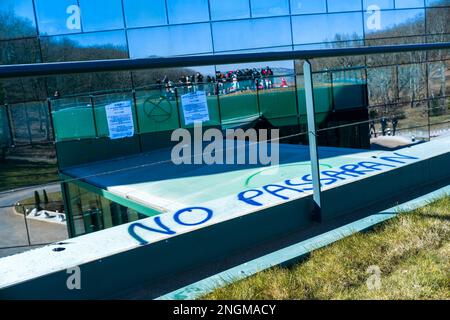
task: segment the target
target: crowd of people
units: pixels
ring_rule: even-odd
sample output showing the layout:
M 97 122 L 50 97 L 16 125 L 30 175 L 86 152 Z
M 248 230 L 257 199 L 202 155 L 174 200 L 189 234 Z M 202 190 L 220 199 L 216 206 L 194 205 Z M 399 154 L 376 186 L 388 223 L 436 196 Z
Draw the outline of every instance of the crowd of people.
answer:
M 208 95 L 226 94 L 246 90 L 262 90 L 274 88 L 275 78 L 273 70 L 268 66 L 265 68 L 247 68 L 224 72 L 216 71 L 215 76 L 207 75 L 205 78 L 200 72 L 190 75 L 183 75 L 175 82 L 166 76 L 162 80 L 157 78 L 156 83 L 162 92 L 164 88 L 167 94 L 174 93 L 175 88 L 179 88 L 182 92 L 189 92 L 193 90 L 207 91 Z M 287 80 L 283 77 L 281 77 L 279 87 L 288 88 Z

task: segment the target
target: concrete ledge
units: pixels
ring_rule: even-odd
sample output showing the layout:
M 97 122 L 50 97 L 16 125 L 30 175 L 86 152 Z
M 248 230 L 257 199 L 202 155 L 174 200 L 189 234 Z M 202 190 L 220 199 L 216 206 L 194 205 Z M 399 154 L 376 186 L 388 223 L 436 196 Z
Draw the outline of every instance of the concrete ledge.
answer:
M 0 259 L 0 299 L 100 299 L 117 296 L 135 287 L 153 282 L 195 267 L 218 260 L 238 252 L 249 250 L 260 244 L 312 226 L 310 217 L 312 198 L 310 193 L 305 192 L 285 200 L 270 200 L 269 205 L 257 208 L 250 206 L 244 207 L 235 215 L 227 215 L 226 206 L 204 225 L 193 224 L 177 225 L 174 221 L 177 213 L 171 212 L 76 238 L 20 254 Z M 391 203 L 397 198 L 420 186 L 446 181 L 450 184 L 450 154 L 447 140 L 402 149 L 402 154 L 421 155 L 413 160 L 404 161 L 396 167 L 343 181 L 324 191 L 324 219 L 328 220 L 340 217 L 359 208 L 364 208 L 375 202 L 384 204 Z M 66 270 L 77 266 L 81 268 L 82 290 L 68 290 L 66 284 L 69 275 Z M 349 229 L 356 230 L 381 220 L 369 220 Z M 327 234 L 325 244 L 334 239 Z
M 232 282 L 246 278 L 259 272 L 278 265 L 287 266 L 300 260 L 300 259 L 314 250 L 324 247 L 353 234 L 359 232 L 369 229 L 381 223 L 394 217 L 400 212 L 409 211 L 426 205 L 434 200 L 450 195 L 450 185 L 410 201 L 345 225 L 333 230 L 274 252 L 219 273 L 207 278 L 171 292 L 157 298 L 159 300 L 183 300 L 194 299 L 212 291 L 216 288 L 224 286 Z

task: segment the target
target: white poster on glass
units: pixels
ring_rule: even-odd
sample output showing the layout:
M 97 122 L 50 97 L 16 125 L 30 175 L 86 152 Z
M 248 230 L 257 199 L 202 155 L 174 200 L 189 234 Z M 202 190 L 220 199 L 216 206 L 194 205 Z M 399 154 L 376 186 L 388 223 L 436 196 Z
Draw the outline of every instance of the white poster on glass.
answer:
M 134 125 L 131 105 L 131 101 L 122 101 L 106 105 L 105 107 L 110 139 L 119 139 L 128 137 L 132 137 L 134 134 Z
M 185 122 L 185 126 L 186 125 L 192 124 L 196 122 L 205 122 L 210 120 L 207 102 L 206 93 L 203 91 L 195 91 L 197 92 L 182 95 L 181 98 L 183 113 Z

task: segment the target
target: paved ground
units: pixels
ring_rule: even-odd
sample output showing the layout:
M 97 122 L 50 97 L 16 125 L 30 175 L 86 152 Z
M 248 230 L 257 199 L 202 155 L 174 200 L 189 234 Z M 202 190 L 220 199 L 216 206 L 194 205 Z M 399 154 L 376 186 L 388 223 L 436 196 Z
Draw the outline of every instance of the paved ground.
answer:
M 30 189 L 19 189 L 13 192 L 0 192 L 0 248 L 16 246 L 27 246 L 28 242 L 25 224 L 24 217 L 15 213 L 13 207 L 3 208 L 4 206 L 8 206 L 26 198 L 32 197 L 36 189 L 42 193 L 42 188 L 32 188 Z M 32 244 L 39 244 L 60 241 L 68 238 L 66 226 L 27 219 L 30 236 L 30 240 Z M 1 257 L 25 251 L 31 248 L 36 248 L 37 246 L 32 247 L 25 247 L 9 249 L 0 249 L 0 257 Z M 47 192 L 55 192 L 60 191 L 60 184 L 50 184 L 45 187 Z

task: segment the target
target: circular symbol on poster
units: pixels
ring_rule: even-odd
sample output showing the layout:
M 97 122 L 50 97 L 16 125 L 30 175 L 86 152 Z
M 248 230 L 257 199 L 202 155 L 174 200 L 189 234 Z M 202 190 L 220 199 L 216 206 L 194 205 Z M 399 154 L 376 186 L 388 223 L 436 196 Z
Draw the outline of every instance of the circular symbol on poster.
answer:
M 156 122 L 164 122 L 170 119 L 173 111 L 173 107 L 170 101 L 166 97 L 162 96 L 152 96 L 154 97 L 149 97 L 144 101 L 144 105 L 143 109 L 148 118 L 152 119 Z

